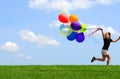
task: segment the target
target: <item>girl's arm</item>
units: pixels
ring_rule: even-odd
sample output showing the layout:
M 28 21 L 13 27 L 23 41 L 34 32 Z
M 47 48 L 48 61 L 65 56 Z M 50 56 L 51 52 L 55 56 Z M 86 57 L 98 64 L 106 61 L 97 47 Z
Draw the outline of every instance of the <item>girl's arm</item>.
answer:
M 112 40 L 112 42 L 116 42 L 120 40 L 120 35 L 119 38 L 115 40 Z
M 100 30 L 101 30 L 103 38 L 104 38 L 104 33 L 102 28 L 97 28 Z

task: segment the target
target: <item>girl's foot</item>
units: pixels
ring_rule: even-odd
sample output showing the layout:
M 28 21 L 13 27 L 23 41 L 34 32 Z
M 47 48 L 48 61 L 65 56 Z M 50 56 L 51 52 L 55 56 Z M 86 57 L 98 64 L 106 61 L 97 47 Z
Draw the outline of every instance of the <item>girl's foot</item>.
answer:
M 96 58 L 94 56 L 91 61 L 92 62 L 94 62 Z

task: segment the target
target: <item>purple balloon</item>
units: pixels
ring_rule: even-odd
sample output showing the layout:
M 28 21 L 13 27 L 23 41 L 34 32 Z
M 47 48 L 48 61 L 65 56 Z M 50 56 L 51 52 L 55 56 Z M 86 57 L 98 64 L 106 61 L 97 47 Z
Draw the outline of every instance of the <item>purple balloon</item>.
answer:
M 76 41 L 80 43 L 84 41 L 85 39 L 84 33 L 78 33 L 76 39 Z
M 79 22 L 72 22 L 71 24 L 71 28 L 74 30 L 80 30 L 81 28 L 81 26 Z

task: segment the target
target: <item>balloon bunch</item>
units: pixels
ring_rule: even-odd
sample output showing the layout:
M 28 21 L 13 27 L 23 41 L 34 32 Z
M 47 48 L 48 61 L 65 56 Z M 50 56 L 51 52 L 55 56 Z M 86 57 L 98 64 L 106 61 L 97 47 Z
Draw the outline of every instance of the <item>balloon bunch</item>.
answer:
M 67 37 L 68 40 L 71 41 L 75 40 L 76 38 L 76 41 L 80 43 L 84 41 L 85 39 L 84 31 L 85 32 L 87 28 L 88 27 L 84 24 L 81 24 L 77 21 L 79 21 L 77 16 L 74 14 L 68 14 L 70 13 L 66 10 L 62 10 L 58 17 L 58 19 L 62 24 L 60 26 L 60 31 L 61 35 Z

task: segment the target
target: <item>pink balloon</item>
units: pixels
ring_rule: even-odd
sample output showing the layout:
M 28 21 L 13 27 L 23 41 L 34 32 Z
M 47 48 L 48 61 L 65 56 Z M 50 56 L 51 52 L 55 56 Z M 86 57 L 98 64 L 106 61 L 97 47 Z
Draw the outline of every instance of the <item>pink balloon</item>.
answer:
M 60 22 L 64 23 L 68 23 L 68 16 L 65 14 L 59 14 L 58 18 Z

